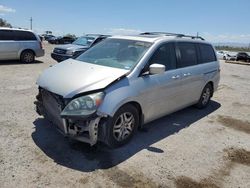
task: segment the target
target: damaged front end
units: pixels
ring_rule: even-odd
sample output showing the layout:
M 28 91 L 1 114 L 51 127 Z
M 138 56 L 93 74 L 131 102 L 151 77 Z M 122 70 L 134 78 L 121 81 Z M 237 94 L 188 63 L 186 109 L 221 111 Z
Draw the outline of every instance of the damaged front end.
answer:
M 92 95 L 85 96 L 70 100 L 65 99 L 61 96 L 53 93 L 42 88 L 39 88 L 39 92 L 37 96 L 37 101 L 35 101 L 36 109 L 37 113 L 43 116 L 55 125 L 60 132 L 64 135 L 73 139 L 87 143 L 89 143 L 91 146 L 97 143 L 97 140 L 102 140 L 103 134 L 103 130 L 98 134 L 98 125 L 106 118 L 102 115 L 97 115 L 96 109 L 101 102 L 103 95 L 99 93 Z

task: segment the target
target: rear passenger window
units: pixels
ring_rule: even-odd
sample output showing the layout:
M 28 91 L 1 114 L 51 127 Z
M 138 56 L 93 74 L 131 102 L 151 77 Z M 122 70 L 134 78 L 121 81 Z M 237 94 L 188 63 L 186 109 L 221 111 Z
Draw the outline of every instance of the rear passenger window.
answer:
M 28 41 L 33 40 L 37 40 L 34 34 L 30 32 L 22 31 L 14 31 L 15 40 L 19 41 L 23 41 L 28 40 Z
M 0 30 L 0 40 L 14 40 L 13 31 L 9 30 Z
M 200 51 L 201 55 L 201 63 L 205 63 L 209 62 L 216 61 L 216 57 L 213 49 L 211 45 L 205 44 L 199 44 Z
M 197 64 L 197 57 L 195 44 L 186 42 L 180 42 L 178 43 L 177 44 L 177 48 L 179 53 L 179 57 L 177 65 L 178 68 L 180 68 L 195 65 Z
M 155 63 L 165 65 L 167 72 L 167 70 L 176 69 L 176 57 L 175 53 L 174 44 L 170 43 L 167 43 L 158 48 L 151 58 L 148 66 Z

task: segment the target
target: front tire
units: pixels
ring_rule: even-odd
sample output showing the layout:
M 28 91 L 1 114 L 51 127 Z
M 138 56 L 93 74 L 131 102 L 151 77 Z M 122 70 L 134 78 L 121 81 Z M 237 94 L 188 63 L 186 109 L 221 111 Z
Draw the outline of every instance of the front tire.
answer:
M 197 108 L 202 109 L 208 106 L 208 105 L 213 94 L 213 89 L 211 84 L 209 82 L 204 88 L 200 97 L 199 101 L 196 105 Z
M 30 50 L 27 50 L 23 51 L 20 58 L 21 62 L 26 63 L 33 63 L 35 61 L 35 57 L 34 53 Z
M 113 117 L 108 120 L 107 126 L 107 130 L 108 134 L 106 143 L 109 147 L 114 148 L 121 146 L 129 142 L 135 133 L 138 127 L 139 123 L 139 117 L 138 110 L 133 105 L 129 104 L 123 106 L 117 111 Z

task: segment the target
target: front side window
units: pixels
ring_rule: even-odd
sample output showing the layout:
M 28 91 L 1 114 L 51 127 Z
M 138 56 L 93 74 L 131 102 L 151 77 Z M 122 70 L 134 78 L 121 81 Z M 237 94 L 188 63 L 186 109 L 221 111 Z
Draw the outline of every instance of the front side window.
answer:
M 177 48 L 179 51 L 179 55 L 178 64 L 177 62 L 178 68 L 180 68 L 195 65 L 197 64 L 197 57 L 195 44 L 186 42 L 181 42 L 177 43 Z
M 176 69 L 176 57 L 175 53 L 174 44 L 170 43 L 166 43 L 157 49 L 151 58 L 149 62 L 149 65 L 154 64 L 160 64 L 165 65 L 166 69 L 166 71 L 169 70 Z
M 205 44 L 199 44 L 200 51 L 201 57 L 201 63 L 206 63 L 214 61 L 216 61 L 216 57 L 213 49 L 211 45 Z
M 97 44 L 78 57 L 77 60 L 89 63 L 105 66 L 123 69 L 130 70 L 136 65 L 151 45 L 151 44 L 152 43 L 133 40 L 121 39 L 107 39 Z

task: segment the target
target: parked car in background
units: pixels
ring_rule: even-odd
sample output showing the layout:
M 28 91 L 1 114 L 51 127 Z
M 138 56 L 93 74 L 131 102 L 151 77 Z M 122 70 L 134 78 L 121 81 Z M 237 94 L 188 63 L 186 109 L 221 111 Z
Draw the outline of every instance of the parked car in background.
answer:
M 45 34 L 41 35 L 45 38 L 43 39 L 47 41 L 51 38 L 56 36 L 49 34 L 48 34 Z
M 54 35 L 46 34 L 42 34 L 42 37 L 43 35 L 44 40 L 48 41 L 50 38 L 55 37 Z
M 222 51 L 218 51 L 216 52 L 218 59 L 229 60 L 236 60 L 236 55 L 237 53 L 236 52 L 224 51 L 220 50 Z
M 80 37 L 71 44 L 68 44 L 55 47 L 52 53 L 51 52 L 51 57 L 57 61 L 58 62 L 60 62 L 69 58 L 74 58 L 78 56 L 82 53 L 84 52 L 91 47 L 110 36 L 108 35 L 94 35 L 88 34 L 88 35 Z
M 230 60 L 235 61 L 236 59 L 237 52 L 233 52 L 230 51 L 226 52 L 224 56 L 225 56 L 224 60 Z
M 52 37 L 48 39 L 48 42 L 51 44 L 69 44 L 75 41 L 77 39 L 73 37 L 63 36 L 65 37 Z
M 244 52 L 239 52 L 238 54 L 237 52 L 236 59 L 238 61 L 243 61 L 250 62 L 250 57 L 248 53 Z
M 32 31 L 28 30 L 21 29 L 7 28 L 0 28 L 0 60 L 20 60 L 25 63 L 31 63 L 35 61 L 35 57 L 39 57 L 44 56 L 44 50 L 40 39 L 39 36 Z
M 220 77 L 220 67 L 213 46 L 200 37 L 179 34 L 157 33 L 147 33 L 135 36 L 116 36 L 110 37 L 92 47 L 75 59 L 69 59 L 50 67 L 41 74 L 37 81 L 39 87 L 36 104 L 37 114 L 42 115 L 54 125 L 66 136 L 93 145 L 100 141 L 105 143 L 111 147 L 117 147 L 127 143 L 135 134 L 138 128 L 151 121 L 184 108 L 191 105 L 195 105 L 199 108 L 203 108 L 207 107 L 214 92 L 217 89 Z
M 218 51 L 216 52 L 218 59 L 224 59 L 225 60 L 224 54 L 225 56 L 226 51 Z

